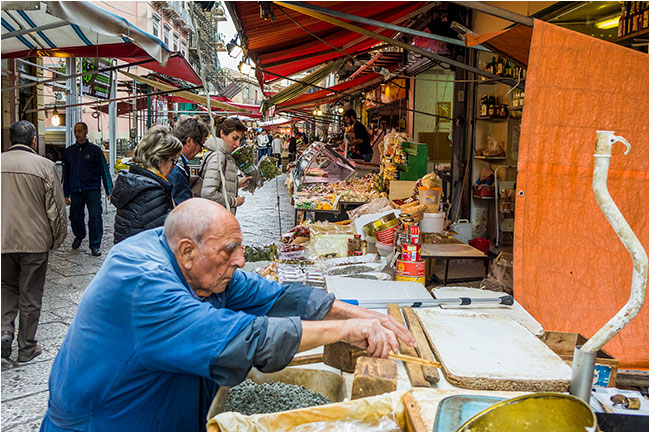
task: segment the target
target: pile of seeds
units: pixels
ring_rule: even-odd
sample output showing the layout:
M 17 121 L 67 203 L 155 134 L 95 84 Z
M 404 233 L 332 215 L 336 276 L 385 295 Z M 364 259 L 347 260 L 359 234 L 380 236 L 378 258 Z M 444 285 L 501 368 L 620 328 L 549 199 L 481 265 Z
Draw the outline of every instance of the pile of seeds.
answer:
M 271 413 L 307 407 L 329 404 L 329 400 L 321 394 L 307 389 L 305 387 L 277 382 L 258 384 L 248 379 L 229 390 L 229 394 L 223 411 L 232 411 L 247 415 Z

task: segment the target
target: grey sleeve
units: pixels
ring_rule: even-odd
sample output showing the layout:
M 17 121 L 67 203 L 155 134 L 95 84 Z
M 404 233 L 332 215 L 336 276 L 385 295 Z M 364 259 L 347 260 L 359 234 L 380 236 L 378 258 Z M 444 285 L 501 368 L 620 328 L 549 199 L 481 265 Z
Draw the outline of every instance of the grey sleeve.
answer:
M 326 293 L 323 289 L 310 287 L 299 283 L 292 283 L 284 285 L 285 290 L 276 301 L 271 309 L 266 316 L 277 317 L 298 316 L 303 320 L 322 320 L 329 311 L 335 300 L 335 295 Z
M 210 367 L 212 377 L 219 386 L 232 386 L 241 383 L 246 377 L 252 366 L 263 372 L 271 372 L 281 370 L 291 361 L 298 349 L 302 335 L 302 327 L 299 317 L 276 318 L 261 316 L 256 318 L 233 339 L 227 345 L 218 357 L 213 360 Z

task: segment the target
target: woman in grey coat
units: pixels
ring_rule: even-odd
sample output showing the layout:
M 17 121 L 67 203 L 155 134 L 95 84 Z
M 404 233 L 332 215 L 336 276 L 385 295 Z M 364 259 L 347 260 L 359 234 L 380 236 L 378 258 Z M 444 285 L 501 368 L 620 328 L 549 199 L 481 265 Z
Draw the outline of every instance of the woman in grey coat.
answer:
M 215 122 L 216 137 L 212 136 L 205 142 L 204 146 L 208 151 L 203 157 L 201 172 L 203 179 L 201 190 L 201 197 L 214 201 L 229 209 L 235 215 L 236 209 L 244 203 L 244 197 L 238 197 L 238 190 L 246 184 L 249 178 L 238 180 L 236 162 L 230 153 L 237 148 L 247 129 L 237 118 L 218 117 Z

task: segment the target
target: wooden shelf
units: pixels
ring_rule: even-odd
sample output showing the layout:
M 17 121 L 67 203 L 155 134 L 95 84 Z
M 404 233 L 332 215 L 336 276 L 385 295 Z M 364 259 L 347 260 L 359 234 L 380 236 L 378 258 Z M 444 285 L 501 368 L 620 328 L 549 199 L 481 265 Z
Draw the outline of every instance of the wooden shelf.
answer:
M 629 34 L 617 39 L 616 42 L 619 43 L 632 42 L 633 39 L 639 37 L 646 36 L 646 39 L 647 38 L 649 34 L 649 29 L 646 29 L 632 33 Z
M 505 161 L 506 159 L 506 157 L 488 157 L 475 155 L 474 157 L 475 159 L 484 160 Z
M 505 122 L 509 119 L 507 118 L 499 118 L 481 117 L 476 117 L 476 120 L 493 122 L 498 123 Z

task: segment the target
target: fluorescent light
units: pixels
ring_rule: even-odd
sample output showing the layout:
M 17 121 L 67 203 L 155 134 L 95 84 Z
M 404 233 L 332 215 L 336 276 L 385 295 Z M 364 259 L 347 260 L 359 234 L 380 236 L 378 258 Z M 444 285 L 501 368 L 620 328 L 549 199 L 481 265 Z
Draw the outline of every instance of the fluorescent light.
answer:
M 619 23 L 620 17 L 621 16 L 617 16 L 615 17 L 611 17 L 603 19 L 600 20 L 596 22 L 595 26 L 600 29 L 611 29 L 617 27 Z

